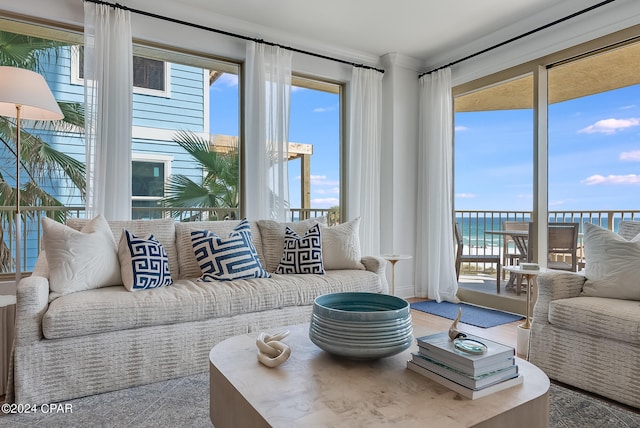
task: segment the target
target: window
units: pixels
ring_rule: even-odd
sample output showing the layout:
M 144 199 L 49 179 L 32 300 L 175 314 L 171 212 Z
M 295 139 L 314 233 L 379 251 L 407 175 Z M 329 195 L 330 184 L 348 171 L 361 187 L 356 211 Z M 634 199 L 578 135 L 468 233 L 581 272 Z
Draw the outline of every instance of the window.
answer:
M 159 96 L 170 96 L 170 64 L 167 62 L 142 56 L 133 55 L 133 80 L 134 92 L 143 94 Z M 84 84 L 84 46 L 74 46 L 72 50 L 72 65 L 71 82 L 74 84 Z
M 154 155 L 132 154 L 132 219 L 141 219 L 162 218 L 162 211 L 158 209 L 162 207 L 162 200 L 165 195 L 165 183 L 170 175 L 172 158 L 170 156 Z
M 326 214 L 331 222 L 339 222 L 340 217 L 341 185 L 341 85 L 304 77 L 293 76 L 290 106 L 289 155 L 289 177 L 290 205 L 293 217 L 302 219 Z

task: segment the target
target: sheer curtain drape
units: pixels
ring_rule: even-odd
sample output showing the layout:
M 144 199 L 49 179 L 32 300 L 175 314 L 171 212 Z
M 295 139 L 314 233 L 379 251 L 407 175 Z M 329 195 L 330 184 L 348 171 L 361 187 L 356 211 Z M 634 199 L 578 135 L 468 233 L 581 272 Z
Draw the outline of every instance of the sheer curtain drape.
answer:
M 351 218 L 360 217 L 360 238 L 362 254 L 376 255 L 380 253 L 380 184 L 381 162 L 382 94 L 382 82 L 383 74 L 375 70 L 354 67 L 352 72 L 350 96 L 349 121 L 348 190 L 348 198 L 349 202 L 348 213 Z
M 420 97 L 418 175 L 416 259 L 416 293 L 418 297 L 426 297 L 440 301 L 445 300 L 458 303 L 456 295 L 458 286 L 455 271 L 452 201 L 453 142 L 452 137 L 453 115 L 450 67 L 424 76 L 420 80 Z
M 85 102 L 86 161 L 87 179 L 86 206 L 88 218 L 102 213 L 108 220 L 131 219 L 131 150 L 132 128 L 132 46 L 130 12 L 108 6 L 84 2 L 85 18 L 84 62 Z
M 245 186 L 245 213 L 249 219 L 269 219 L 286 222 L 289 211 L 288 165 L 289 106 L 291 87 L 291 66 L 292 56 L 291 51 L 278 47 L 248 41 L 246 61 L 246 128 L 245 161 L 247 182 Z

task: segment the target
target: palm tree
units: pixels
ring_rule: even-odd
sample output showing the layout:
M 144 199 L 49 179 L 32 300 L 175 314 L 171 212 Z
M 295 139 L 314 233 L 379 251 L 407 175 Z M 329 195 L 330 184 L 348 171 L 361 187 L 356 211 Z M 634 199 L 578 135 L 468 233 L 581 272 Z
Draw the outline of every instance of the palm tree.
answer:
M 84 164 L 64 153 L 55 149 L 35 133 L 35 129 L 49 133 L 58 133 L 84 129 L 84 112 L 83 105 L 78 103 L 58 102 L 65 118 L 57 122 L 38 123 L 31 131 L 21 128 L 21 151 L 18 157 L 21 164 L 21 170 L 27 178 L 20 190 L 22 206 L 63 206 L 61 202 L 46 190 L 46 186 L 55 178 L 65 177 L 73 183 L 84 197 L 86 184 Z M 71 44 L 62 42 L 7 32 L 0 31 L 0 65 L 23 68 L 42 73 L 47 65 L 54 63 L 63 49 Z M 7 157 L 0 167 L 0 206 L 12 206 L 15 200 L 16 188 L 10 183 L 15 183 L 15 163 L 16 158 L 15 147 L 16 126 L 15 119 L 0 116 L 0 152 L 4 152 Z M 11 267 L 11 255 L 0 229 L 0 271 L 8 271 Z M 12 216 L 10 211 L 0 211 L 0 224 L 5 225 L 11 224 Z M 59 221 L 64 220 L 64 213 L 60 211 L 53 216 Z
M 163 200 L 165 206 L 175 208 L 237 208 L 239 203 L 238 196 L 239 174 L 239 159 L 237 147 L 231 149 L 227 152 L 216 152 L 211 141 L 191 132 L 179 131 L 173 140 L 188 153 L 200 166 L 203 172 L 203 177 L 200 183 L 197 183 L 185 175 L 177 174 L 170 176 L 167 186 L 167 195 Z M 217 219 L 217 214 L 213 214 L 210 219 Z M 176 211 L 175 216 L 180 215 Z

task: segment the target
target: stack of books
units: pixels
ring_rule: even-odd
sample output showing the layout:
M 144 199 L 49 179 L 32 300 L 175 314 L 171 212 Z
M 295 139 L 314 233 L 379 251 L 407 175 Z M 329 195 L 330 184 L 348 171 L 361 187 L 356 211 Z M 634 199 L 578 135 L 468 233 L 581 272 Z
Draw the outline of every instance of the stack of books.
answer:
M 444 385 L 469 399 L 475 399 L 522 383 L 523 379 L 519 373 L 515 358 L 515 349 L 511 347 L 486 339 L 467 334 L 467 338 L 476 340 L 485 344 L 488 349 L 484 354 L 472 354 L 456 349 L 447 332 L 443 332 L 417 338 L 418 352 L 412 353 L 412 359 L 407 362 L 407 368 Z

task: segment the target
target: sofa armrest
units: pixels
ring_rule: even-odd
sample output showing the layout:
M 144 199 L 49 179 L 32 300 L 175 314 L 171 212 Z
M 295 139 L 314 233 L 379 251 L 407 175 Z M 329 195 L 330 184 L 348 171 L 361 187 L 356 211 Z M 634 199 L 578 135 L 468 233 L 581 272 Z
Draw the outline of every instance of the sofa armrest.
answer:
M 388 283 L 386 277 L 386 266 L 387 262 L 384 258 L 376 256 L 366 256 L 361 258 L 361 263 L 365 266 L 365 270 L 373 272 L 380 276 L 382 288 L 382 293 L 389 293 L 389 288 Z
M 533 312 L 533 317 L 537 322 L 544 323 L 548 323 L 549 306 L 552 300 L 571 298 L 580 296 L 586 278 L 582 273 L 562 272 L 548 272 L 542 274 L 537 277 L 537 283 L 538 293 Z
M 22 346 L 42 339 L 42 320 L 44 313 L 48 310 L 49 287 L 49 282 L 46 277 L 33 274 L 30 276 L 22 279 L 19 283 L 17 289 L 16 321 L 15 324 L 15 346 Z

